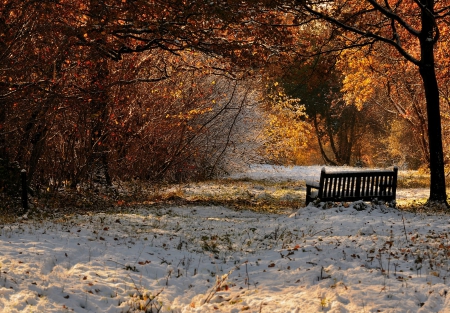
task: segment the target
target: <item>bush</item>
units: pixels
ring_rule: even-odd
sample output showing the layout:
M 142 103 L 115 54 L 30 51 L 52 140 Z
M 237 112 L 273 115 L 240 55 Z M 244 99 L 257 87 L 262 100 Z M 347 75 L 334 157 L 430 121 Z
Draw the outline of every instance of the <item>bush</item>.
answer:
M 0 158 L 0 193 L 4 193 L 13 196 L 20 194 L 20 168 L 16 163 L 12 163 L 7 160 Z

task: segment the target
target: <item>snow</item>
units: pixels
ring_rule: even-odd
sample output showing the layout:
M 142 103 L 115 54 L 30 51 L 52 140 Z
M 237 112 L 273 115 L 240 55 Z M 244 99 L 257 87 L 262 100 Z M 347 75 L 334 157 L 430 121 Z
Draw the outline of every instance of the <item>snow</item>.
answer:
M 16 223 L 0 225 L 0 312 L 140 312 L 319 312 L 450 312 L 449 280 L 450 276 L 450 247 L 448 231 L 450 215 L 415 214 L 375 204 L 356 202 L 296 208 L 288 215 L 264 214 L 251 211 L 236 211 L 218 206 L 139 207 L 120 213 L 74 214 L 46 220 L 24 219 Z M 261 166 L 249 168 L 248 172 L 233 177 L 281 180 L 313 179 L 320 174 L 321 167 L 278 167 Z M 423 189 L 399 190 L 399 197 L 419 198 L 426 194 Z

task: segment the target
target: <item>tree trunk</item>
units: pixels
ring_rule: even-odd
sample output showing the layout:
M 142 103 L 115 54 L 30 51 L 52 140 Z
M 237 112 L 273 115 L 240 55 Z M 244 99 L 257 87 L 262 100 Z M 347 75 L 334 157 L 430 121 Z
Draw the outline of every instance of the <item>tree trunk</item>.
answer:
M 33 137 L 31 141 L 32 145 L 29 161 L 29 168 L 27 177 L 28 179 L 28 184 L 31 184 L 33 181 L 34 175 L 38 167 L 39 160 L 40 160 L 44 152 L 45 148 L 46 140 L 48 129 L 46 126 L 39 125 L 37 133 Z M 61 178 L 56 178 L 59 179 Z
M 322 142 L 322 138 L 317 119 L 317 115 L 314 115 L 314 125 L 318 142 L 323 160 L 324 160 L 327 165 L 337 165 L 336 162 L 332 161 L 327 155 L 324 149 Z
M 108 109 L 109 95 L 106 87 L 108 83 L 109 75 L 108 61 L 93 45 L 91 48 L 91 60 L 95 65 L 95 73 L 93 73 L 91 84 L 92 85 L 91 92 L 92 100 L 91 104 L 94 116 L 96 116 L 93 121 L 90 146 L 92 150 L 91 156 L 88 160 L 88 167 L 92 172 L 98 166 L 100 176 L 105 179 L 104 181 L 108 187 L 112 185 L 111 177 L 109 172 L 108 153 L 106 133 L 105 129 L 107 125 L 108 115 Z M 97 27 L 103 23 L 103 17 L 106 13 L 104 1 L 92 0 L 90 4 L 91 22 L 92 26 Z
M 423 80 L 427 104 L 429 148 L 430 164 L 430 196 L 429 201 L 436 201 L 443 202 L 447 200 L 446 191 L 444 165 L 441 125 L 441 120 L 439 104 L 439 93 L 436 78 L 433 67 L 429 67 L 425 65 L 420 67 L 420 74 Z
M 419 71 L 423 82 L 426 100 L 428 120 L 429 153 L 430 157 L 430 193 L 429 202 L 446 202 L 447 197 L 446 192 L 444 163 L 441 124 L 439 90 L 435 71 L 434 48 L 434 38 L 433 38 L 435 22 L 428 10 L 422 10 L 422 30 L 419 38 L 421 49 L 421 62 L 419 66 Z
M 5 160 L 8 159 L 6 144 L 6 131 L 5 127 L 6 119 L 6 103 L 4 102 L 0 102 L 0 158 Z

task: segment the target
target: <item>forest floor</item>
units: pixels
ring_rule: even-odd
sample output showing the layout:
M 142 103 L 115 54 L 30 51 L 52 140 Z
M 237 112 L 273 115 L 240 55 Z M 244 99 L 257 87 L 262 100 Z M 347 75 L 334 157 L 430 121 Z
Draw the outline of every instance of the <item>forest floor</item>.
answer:
M 0 312 L 323 312 L 450 312 L 450 269 L 449 214 L 442 210 L 425 211 L 423 205 L 428 195 L 420 173 L 402 172 L 396 208 L 374 203 L 324 203 L 304 207 L 305 179 L 318 178 L 320 167 L 286 167 L 254 166 L 246 171 L 223 179 L 206 182 L 160 186 L 153 189 L 134 184 L 96 190 L 94 197 L 83 192 L 61 194 L 59 199 L 42 197 L 33 203 L 33 208 L 27 215 L 3 220 L 0 226 Z

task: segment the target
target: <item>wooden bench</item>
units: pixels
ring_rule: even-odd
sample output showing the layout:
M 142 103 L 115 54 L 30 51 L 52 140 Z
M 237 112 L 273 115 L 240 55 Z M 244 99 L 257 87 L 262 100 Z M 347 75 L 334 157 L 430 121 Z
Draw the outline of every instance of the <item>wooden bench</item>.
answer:
M 356 201 L 360 200 L 367 201 L 371 201 L 375 199 L 391 202 L 395 201 L 396 195 L 398 168 L 394 166 L 393 170 L 350 171 L 332 172 L 328 172 L 322 168 L 319 182 L 306 182 L 306 205 L 317 198 L 321 201 Z M 312 189 L 318 189 L 317 197 L 313 196 Z

